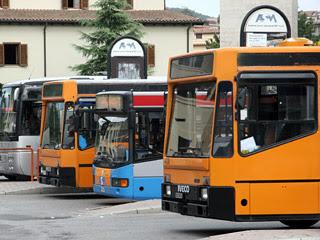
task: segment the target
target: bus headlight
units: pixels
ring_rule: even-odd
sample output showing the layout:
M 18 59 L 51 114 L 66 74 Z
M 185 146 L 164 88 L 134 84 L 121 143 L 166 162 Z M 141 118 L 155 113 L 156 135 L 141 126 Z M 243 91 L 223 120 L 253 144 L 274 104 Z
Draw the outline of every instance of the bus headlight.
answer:
M 41 175 L 46 175 L 46 168 L 42 166 L 41 165 L 40 170 Z
M 206 200 L 208 199 L 208 189 L 206 188 L 202 188 L 201 191 L 201 199 Z
M 170 185 L 166 185 L 165 190 L 165 192 L 167 196 L 171 196 L 171 192 L 172 194 L 171 190 L 171 186 Z

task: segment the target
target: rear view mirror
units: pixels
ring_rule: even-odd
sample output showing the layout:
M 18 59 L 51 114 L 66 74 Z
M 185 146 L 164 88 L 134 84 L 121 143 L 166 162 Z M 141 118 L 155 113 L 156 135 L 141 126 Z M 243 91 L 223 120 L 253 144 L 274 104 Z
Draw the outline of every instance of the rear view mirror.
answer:
M 14 101 L 18 100 L 19 96 L 20 90 L 19 88 L 16 88 L 14 92 Z
M 13 111 L 16 112 L 18 111 L 18 102 L 20 90 L 21 89 L 17 88 L 14 90 L 13 103 Z
M 239 110 L 244 109 L 246 104 L 246 97 L 248 92 L 247 88 L 241 88 L 239 92 L 238 91 L 237 102 L 237 106 Z

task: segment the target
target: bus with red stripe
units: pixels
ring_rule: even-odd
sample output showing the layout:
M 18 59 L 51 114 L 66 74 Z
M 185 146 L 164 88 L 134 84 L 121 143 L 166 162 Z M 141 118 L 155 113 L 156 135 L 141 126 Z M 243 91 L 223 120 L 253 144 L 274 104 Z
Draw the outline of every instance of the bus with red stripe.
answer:
M 163 150 L 165 115 L 165 94 L 167 90 L 167 82 L 162 82 L 136 85 L 131 91 L 123 91 L 103 92 L 96 95 L 96 107 L 95 112 L 98 124 L 96 143 L 96 156 L 93 163 L 94 185 L 94 192 L 101 195 L 131 199 L 152 199 L 161 197 L 161 184 L 163 181 Z

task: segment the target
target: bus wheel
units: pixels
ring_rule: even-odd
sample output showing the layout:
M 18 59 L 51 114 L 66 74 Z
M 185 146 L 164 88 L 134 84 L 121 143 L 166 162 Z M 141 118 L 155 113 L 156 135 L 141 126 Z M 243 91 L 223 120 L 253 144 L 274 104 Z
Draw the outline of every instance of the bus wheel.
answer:
M 314 225 L 319 221 L 317 220 L 283 220 L 285 221 L 280 221 L 280 222 L 289 227 L 294 228 L 306 228 L 310 227 Z

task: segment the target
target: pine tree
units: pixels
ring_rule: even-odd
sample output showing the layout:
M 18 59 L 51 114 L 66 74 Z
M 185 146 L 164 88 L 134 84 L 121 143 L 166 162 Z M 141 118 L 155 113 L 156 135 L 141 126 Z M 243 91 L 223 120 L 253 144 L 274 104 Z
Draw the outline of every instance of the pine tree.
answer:
M 307 14 L 303 12 L 299 12 L 298 19 L 298 33 L 299 37 L 305 37 L 311 39 L 313 38 L 313 35 L 315 28 L 313 20 L 306 15 Z
M 93 20 L 82 21 L 82 25 L 90 28 L 94 31 L 87 33 L 81 32 L 81 39 L 85 41 L 86 45 L 81 46 L 75 44 L 75 48 L 87 59 L 86 63 L 73 66 L 72 70 L 76 71 L 81 75 L 94 75 L 100 72 L 106 71 L 108 62 L 108 58 L 107 54 L 110 46 L 115 39 L 122 36 L 131 36 L 139 39 L 143 34 L 142 31 L 142 25 L 132 20 L 123 9 L 129 8 L 126 0 L 98 0 L 96 4 L 97 9 L 96 18 Z
M 206 40 L 206 49 L 211 49 L 220 48 L 220 40 L 219 36 L 215 33 L 214 34 L 213 38 L 212 38 L 208 40 Z

